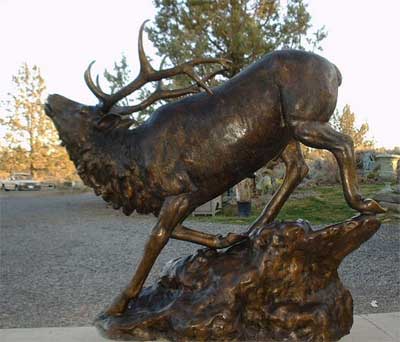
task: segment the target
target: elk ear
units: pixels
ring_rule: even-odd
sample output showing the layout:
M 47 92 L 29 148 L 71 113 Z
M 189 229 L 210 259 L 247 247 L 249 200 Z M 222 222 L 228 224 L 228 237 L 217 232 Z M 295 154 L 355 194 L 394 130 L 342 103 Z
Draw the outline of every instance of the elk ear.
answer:
M 104 116 L 97 122 L 96 126 L 97 128 L 98 129 L 102 131 L 106 131 L 110 130 L 114 128 L 120 123 L 121 119 L 122 119 L 120 115 L 112 114 L 108 114 Z

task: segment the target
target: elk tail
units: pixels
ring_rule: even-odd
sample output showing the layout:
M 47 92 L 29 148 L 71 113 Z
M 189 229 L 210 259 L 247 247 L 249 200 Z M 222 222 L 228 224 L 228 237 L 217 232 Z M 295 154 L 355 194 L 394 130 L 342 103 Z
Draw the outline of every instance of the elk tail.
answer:
M 336 65 L 334 65 L 337 75 L 338 85 L 339 87 L 342 83 L 342 76 L 340 72 L 340 71 Z

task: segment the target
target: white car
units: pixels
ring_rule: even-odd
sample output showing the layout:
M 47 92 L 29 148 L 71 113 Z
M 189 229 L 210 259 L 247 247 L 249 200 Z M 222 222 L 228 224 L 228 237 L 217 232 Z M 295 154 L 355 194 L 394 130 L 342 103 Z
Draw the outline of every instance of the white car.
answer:
M 36 191 L 41 189 L 41 186 L 39 182 L 33 180 L 31 175 L 28 173 L 13 173 L 9 180 L 2 181 L 2 185 L 1 186 L 2 190 L 9 191 L 11 190 L 16 191 L 20 191 L 24 190 L 31 191 Z

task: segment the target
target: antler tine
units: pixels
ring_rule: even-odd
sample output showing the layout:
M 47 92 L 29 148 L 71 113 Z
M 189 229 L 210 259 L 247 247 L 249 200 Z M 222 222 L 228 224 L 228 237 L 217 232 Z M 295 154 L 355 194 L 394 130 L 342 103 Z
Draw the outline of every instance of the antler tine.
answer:
M 95 61 L 92 61 L 89 65 L 85 71 L 84 76 L 85 82 L 94 95 L 102 102 L 104 102 L 109 96 L 108 94 L 104 93 L 100 87 L 95 85 L 92 79 L 91 74 L 91 68 Z M 97 75 L 97 79 L 98 81 L 98 77 Z
M 116 103 L 123 98 L 129 95 L 133 92 L 141 87 L 149 81 L 149 75 L 156 73 L 156 72 L 151 65 L 148 60 L 145 54 L 143 44 L 143 32 L 145 25 L 149 20 L 145 20 L 142 24 L 139 30 L 138 43 L 138 50 L 140 66 L 140 70 L 139 74 L 136 79 L 115 93 L 111 95 L 105 94 L 97 88 L 92 89 L 93 85 L 93 81 L 91 82 L 91 86 L 89 87 L 94 93 L 103 103 L 102 108 L 103 112 L 108 112 L 111 108 Z M 98 96 L 99 92 L 100 92 L 106 96 Z
M 99 76 L 100 75 L 96 75 L 96 87 L 105 94 L 107 95 L 108 94 L 104 93 L 100 85 Z
M 144 51 L 143 42 L 143 33 L 145 25 L 149 20 L 150 19 L 146 19 L 142 24 L 139 31 L 138 44 L 138 48 L 140 67 L 140 73 L 145 75 L 150 74 L 155 72 L 155 71 L 149 62 Z
M 116 113 L 122 116 L 131 114 L 138 111 L 143 110 L 155 102 L 162 99 L 167 99 L 180 97 L 185 95 L 192 94 L 200 92 L 200 88 L 196 85 L 192 85 L 188 87 L 180 89 L 175 89 L 171 90 L 163 89 L 160 81 L 156 89 L 149 97 L 140 103 L 136 105 L 132 106 L 119 107 L 116 109 Z M 226 70 L 225 68 L 216 71 L 204 77 L 204 78 L 200 80 L 204 83 Z
M 132 106 L 120 107 L 118 109 L 118 114 L 122 116 L 131 114 L 138 111 L 143 110 L 158 100 L 163 99 L 179 97 L 185 95 L 192 93 L 195 93 L 199 91 L 197 87 L 193 85 L 189 87 L 181 89 L 171 90 L 167 90 L 163 89 L 162 80 L 161 78 L 157 83 L 156 90 L 146 99 L 137 105 Z M 162 70 L 167 56 L 164 56 L 160 63 L 159 70 Z
M 96 86 L 92 79 L 91 74 L 91 68 L 95 61 L 92 61 L 89 65 L 84 74 L 84 78 L 87 85 L 94 95 L 99 99 L 102 104 L 102 108 L 103 112 L 108 112 L 114 104 L 123 98 L 127 96 L 148 82 L 148 77 L 146 76 L 155 72 L 148 60 L 144 52 L 143 43 L 143 33 L 144 27 L 148 20 L 146 20 L 141 26 L 139 31 L 138 44 L 138 48 L 140 67 L 140 72 L 137 78 L 132 82 L 126 86 L 122 88 L 114 94 L 110 95 L 103 92 L 99 86 Z
M 199 88 L 195 85 L 180 89 L 168 90 L 158 89 L 154 92 L 145 100 L 138 104 L 133 106 L 119 107 L 116 109 L 116 113 L 122 116 L 127 115 L 143 110 L 148 107 L 155 102 L 162 99 L 174 98 L 182 96 L 199 92 Z
M 203 58 L 198 58 L 174 67 L 156 72 L 148 76 L 148 81 L 157 81 L 161 79 L 168 78 L 181 74 L 185 74 L 194 80 L 197 84 L 211 95 L 212 95 L 212 92 L 202 79 L 199 78 L 194 72 L 193 68 L 198 65 L 203 64 L 212 64 L 217 63 L 223 65 L 226 69 L 231 62 L 229 60 L 222 58 L 211 58 L 207 59 Z
M 99 86 L 95 85 L 90 75 L 91 66 L 94 62 L 91 63 L 85 72 L 85 81 L 89 88 L 100 101 L 102 103 L 101 108 L 104 113 L 107 113 L 118 101 L 134 92 L 135 90 L 139 89 L 148 82 L 159 81 L 165 78 L 169 78 L 178 75 L 185 74 L 194 80 L 199 87 L 202 88 L 210 94 L 212 94 L 211 90 L 206 84 L 204 79 L 200 79 L 194 72 L 194 67 L 201 64 L 206 64 L 217 63 L 223 65 L 226 69 L 231 61 L 221 58 L 199 58 L 168 69 L 158 71 L 154 70 L 147 58 L 143 46 L 143 31 L 148 19 L 140 26 L 138 41 L 138 49 L 140 65 L 140 71 L 138 76 L 130 83 L 115 93 L 111 95 L 104 93 Z M 199 91 L 193 91 L 193 87 L 188 87 L 180 90 L 169 91 L 165 98 L 177 97 L 186 94 L 197 92 Z M 149 99 L 154 103 L 153 99 Z

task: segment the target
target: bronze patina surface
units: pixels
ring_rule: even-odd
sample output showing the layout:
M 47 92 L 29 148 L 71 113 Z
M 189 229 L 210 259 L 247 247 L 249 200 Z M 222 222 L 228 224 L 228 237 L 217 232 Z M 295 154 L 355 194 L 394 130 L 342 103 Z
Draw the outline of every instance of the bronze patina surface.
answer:
M 89 67 L 85 74 L 86 84 L 100 101 L 98 106 L 87 106 L 58 95 L 49 95 L 45 111 L 52 119 L 83 181 L 117 209 L 121 208 L 127 216 L 135 210 L 140 213 L 153 213 L 159 218 L 144 248 L 144 254 L 131 281 L 106 312 L 115 316 L 123 314 L 131 300 L 137 297 L 157 257 L 170 238 L 188 241 L 212 248 L 227 247 L 247 238 L 246 234 L 230 234 L 224 237 L 204 233 L 187 228 L 182 223 L 195 208 L 229 189 L 274 158 L 281 157 L 286 166 L 286 175 L 282 185 L 249 232 L 272 222 L 291 193 L 308 172 L 300 148 L 300 143 L 316 148 L 330 150 L 339 164 L 345 198 L 349 206 L 362 213 L 378 213 L 384 211 L 375 201 L 363 198 L 358 189 L 353 144 L 349 137 L 332 129 L 328 121 L 335 109 L 341 76 L 337 67 L 324 58 L 312 53 L 293 50 L 276 51 L 265 56 L 222 85 L 211 89 L 205 84 L 216 72 L 201 79 L 194 72 L 195 66 L 206 63 L 218 63 L 227 68 L 228 62 L 223 59 L 197 59 L 172 68 L 155 71 L 146 59 L 142 44 L 142 26 L 139 37 L 139 55 L 141 70 L 136 79 L 113 95 L 106 94 L 91 79 Z M 155 93 L 139 105 L 126 107 L 117 106 L 118 101 L 147 83 L 182 74 L 186 75 L 195 81 L 194 85 L 185 89 L 167 90 L 158 87 Z M 127 129 L 134 121 L 125 116 L 142 109 L 158 99 L 178 97 L 199 92 L 165 105 L 153 113 L 148 121 L 134 129 Z
M 266 224 L 254 230 L 248 239 L 222 252 L 211 249 L 203 249 L 192 255 L 174 260 L 167 264 L 157 283 L 144 289 L 136 300 L 129 307 L 125 315 L 118 317 L 103 315 L 96 320 L 96 326 L 105 337 L 116 339 L 136 340 L 203 341 L 337 341 L 350 331 L 353 321 L 353 307 L 351 294 L 341 283 L 337 270 L 343 258 L 371 237 L 378 229 L 380 224 L 375 217 L 364 215 L 342 223 L 333 225 L 314 232 L 305 221 Z

